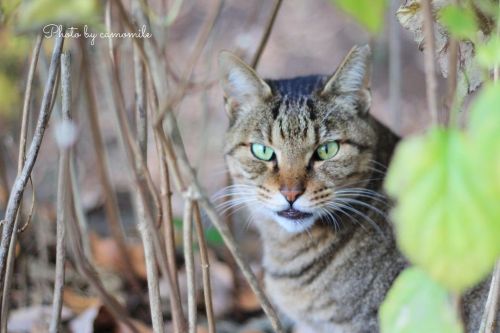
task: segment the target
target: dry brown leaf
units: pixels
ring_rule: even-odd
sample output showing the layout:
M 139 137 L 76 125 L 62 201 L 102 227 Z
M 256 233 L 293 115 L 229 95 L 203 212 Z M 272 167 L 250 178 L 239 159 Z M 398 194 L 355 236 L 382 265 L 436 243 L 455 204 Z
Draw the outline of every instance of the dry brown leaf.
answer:
M 471 93 L 478 88 L 482 81 L 482 73 L 478 65 L 473 61 L 474 55 L 474 47 L 471 41 L 464 40 L 459 42 L 459 57 L 457 79 L 457 92 L 458 96 L 463 97 Z M 415 41 L 421 46 L 426 46 L 422 44 L 424 40 L 423 31 L 423 18 L 420 0 L 410 0 L 400 7 L 397 13 L 397 17 L 401 25 L 406 29 L 413 33 Z M 448 77 L 448 49 L 449 37 L 447 31 L 439 22 L 435 22 L 434 29 L 436 56 L 441 72 L 444 77 Z M 452 3 L 452 0 L 432 0 L 433 11 L 437 12 L 443 7 Z
M 245 287 L 242 287 L 240 292 L 237 297 L 237 306 L 242 310 L 246 312 L 251 312 L 258 311 L 261 307 L 259 300 L 258 300 L 253 291 L 249 287 L 245 285 Z
M 151 333 L 153 332 L 152 328 L 141 322 L 136 320 L 131 320 L 132 322 L 136 327 L 139 333 Z M 115 333 L 131 333 L 131 331 L 123 322 L 119 322 L 118 326 L 117 327 L 114 332 Z
M 98 307 L 101 303 L 97 297 L 81 295 L 70 289 L 64 289 L 63 294 L 63 303 L 75 313 L 79 314 L 92 307 Z
M 116 273 L 121 273 L 132 268 L 133 270 L 139 278 L 146 280 L 147 277 L 146 270 L 144 253 L 142 245 L 137 243 L 133 244 L 127 244 L 127 248 L 131 258 L 131 266 L 123 267 L 122 262 L 120 259 L 120 251 L 115 240 L 111 238 L 103 238 L 95 233 L 91 233 L 89 237 L 92 252 L 95 264 L 98 266 Z
M 203 326 L 199 326 L 198 324 L 197 328 L 196 333 L 207 333 L 209 332 L 207 328 Z

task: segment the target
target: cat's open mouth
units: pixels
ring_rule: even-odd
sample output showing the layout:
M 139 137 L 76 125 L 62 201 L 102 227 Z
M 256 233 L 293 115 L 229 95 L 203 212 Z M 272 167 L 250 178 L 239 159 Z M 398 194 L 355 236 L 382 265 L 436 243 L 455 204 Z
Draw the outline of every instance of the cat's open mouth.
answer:
M 304 212 L 297 210 L 293 208 L 289 208 L 289 209 L 284 210 L 277 213 L 279 216 L 290 219 L 294 220 L 305 219 L 310 217 L 314 214 L 310 213 Z

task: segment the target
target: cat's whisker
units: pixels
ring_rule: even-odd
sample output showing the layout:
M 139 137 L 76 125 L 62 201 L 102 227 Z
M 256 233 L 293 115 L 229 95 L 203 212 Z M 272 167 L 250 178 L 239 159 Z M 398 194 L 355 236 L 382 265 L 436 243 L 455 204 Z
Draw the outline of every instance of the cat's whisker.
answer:
M 340 228 L 340 224 L 335 215 L 334 212 L 333 212 L 321 207 L 320 210 L 322 213 L 322 215 L 325 214 L 327 219 L 329 219 L 332 223 L 334 226 L 336 232 L 338 232 Z
M 219 214 L 222 216 L 223 216 L 229 211 L 231 211 L 233 213 L 236 211 L 240 210 L 246 207 L 246 203 L 248 202 L 243 202 L 230 206 L 226 207 L 222 210 L 221 210 Z M 230 214 L 229 216 L 231 216 Z
M 216 206 L 216 209 L 226 209 L 227 207 L 231 207 L 235 205 L 238 205 L 246 203 L 256 202 L 258 200 L 255 198 L 236 198 L 222 203 Z
M 368 184 L 374 181 L 379 181 L 385 179 L 385 177 L 381 176 L 383 177 L 375 177 L 365 178 L 355 181 L 346 183 L 341 185 L 340 188 L 348 188 L 352 186 L 357 186 L 363 184 L 363 186 L 366 184 Z
M 225 215 L 226 218 L 231 218 L 233 216 L 238 212 L 239 212 L 245 208 L 246 208 L 246 205 L 242 205 L 238 207 L 229 211 L 229 214 Z M 227 211 L 226 212 L 227 214 Z
M 372 190 L 364 188 L 345 188 L 334 191 L 335 194 L 346 194 L 357 193 L 366 194 L 371 196 L 380 198 L 385 199 L 387 199 L 387 196 L 382 193 Z
M 382 163 L 373 159 L 370 159 L 369 162 L 374 164 L 383 169 L 386 170 L 388 169 L 388 165 Z
M 387 214 L 382 211 L 378 208 L 372 205 L 362 201 L 356 199 L 346 198 L 336 198 L 337 200 L 343 203 L 351 203 L 363 206 L 371 210 L 372 210 L 380 215 L 385 218 L 387 217 Z
M 256 193 L 252 191 L 234 191 L 236 192 L 221 194 L 217 196 L 211 198 L 213 199 L 211 200 L 216 201 L 223 200 L 227 198 L 234 197 L 239 197 L 253 195 Z
M 336 198 L 343 199 L 351 199 L 364 198 L 372 200 L 378 202 L 383 205 L 388 206 L 389 206 L 389 203 L 385 200 L 379 197 L 373 196 L 368 194 L 355 192 L 344 192 L 346 193 L 341 193 L 338 195 L 336 195 Z
M 366 214 L 355 208 L 350 205 L 349 203 L 335 202 L 335 206 L 336 205 L 357 215 L 363 218 L 378 232 L 383 236 L 383 232 L 376 222 Z
M 365 223 L 362 223 L 357 219 L 350 214 L 350 213 L 346 211 L 340 206 L 333 202 L 332 202 L 328 205 L 334 210 L 332 211 L 337 211 L 341 213 L 345 216 L 354 224 L 358 225 L 363 229 L 366 231 L 368 230 L 364 224 Z
M 247 232 L 249 228 L 251 223 L 253 222 L 253 218 L 252 214 L 248 214 L 248 216 L 246 220 L 244 225 L 244 229 L 242 229 L 246 232 Z

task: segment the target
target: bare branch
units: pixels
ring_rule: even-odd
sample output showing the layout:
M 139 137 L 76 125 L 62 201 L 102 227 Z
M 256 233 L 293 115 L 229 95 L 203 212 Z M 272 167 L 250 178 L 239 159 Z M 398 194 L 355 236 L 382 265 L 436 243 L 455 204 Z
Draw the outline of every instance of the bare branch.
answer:
M 50 64 L 48 79 L 45 87 L 39 114 L 38 120 L 30 147 L 21 174 L 17 177 L 10 194 L 5 216 L 5 223 L 2 232 L 2 238 L 0 248 L 0 290 L 2 290 L 6 281 L 6 269 L 8 250 L 11 243 L 11 239 L 15 226 L 15 220 L 25 187 L 27 183 L 36 160 L 51 113 L 51 101 L 54 91 L 54 87 L 58 70 L 63 43 L 63 38 L 56 38 Z
M 203 286 L 204 296 L 208 326 L 209 333 L 215 333 L 216 331 L 214 314 L 213 312 L 212 295 L 210 277 L 210 268 L 208 256 L 207 246 L 201 221 L 201 216 L 199 206 L 197 202 L 195 202 L 193 207 L 194 211 L 194 221 L 200 250 L 200 254 L 202 270 Z
M 193 202 L 189 196 L 189 192 L 188 192 L 185 203 L 183 221 L 183 243 L 185 264 L 187 280 L 188 306 L 188 333 L 196 333 L 196 326 L 197 316 L 196 307 L 197 309 L 195 282 L 194 261 L 193 248 L 192 225 Z
M 432 122 L 435 126 L 439 123 L 437 102 L 437 87 L 435 63 L 435 50 L 434 27 L 434 19 L 433 17 L 431 0 L 422 0 L 422 9 L 424 20 L 423 24 L 424 36 L 424 49 L 426 88 L 428 108 L 431 116 Z
M 500 309 L 500 261 L 498 261 L 495 267 L 491 281 L 490 287 L 483 315 L 479 332 L 482 333 L 494 333 L 499 321 L 495 320 Z
M 274 24 L 276 18 L 282 3 L 282 0 L 276 0 L 270 17 L 269 18 L 264 30 L 264 34 L 259 44 L 259 46 L 251 62 L 251 66 L 255 69 L 257 66 L 261 57 L 273 28 Z
M 401 44 L 401 40 L 399 32 L 400 26 L 395 15 L 400 4 L 400 0 L 391 0 L 390 4 L 389 19 L 389 106 L 392 124 L 396 131 L 400 131 L 401 117 Z
M 36 39 L 31 58 L 23 105 L 21 125 L 21 130 L 19 143 L 18 166 L 17 175 L 19 176 L 22 172 L 25 163 L 26 147 L 29 114 L 31 101 L 34 76 L 37 64 L 42 43 L 42 37 L 40 33 Z M 16 216 L 8 254 L 6 271 L 5 276 L 5 281 L 2 295 L 1 316 L 1 331 L 6 333 L 7 329 L 8 310 L 9 310 L 11 282 L 14 266 L 15 248 L 17 241 L 17 232 L 22 216 L 22 197 L 16 215 Z M 31 177 L 28 178 L 32 185 Z M 31 201 L 34 205 L 34 200 Z
M 151 317 L 154 332 L 159 333 L 164 331 L 159 290 L 159 281 L 157 265 L 155 260 L 154 243 L 153 245 L 152 233 L 156 232 L 156 229 L 151 229 L 146 220 L 148 217 L 146 214 L 146 209 L 139 195 L 135 194 L 135 189 L 131 189 L 131 193 L 134 193 L 135 206 L 137 211 L 138 227 L 142 240 L 145 256 L 146 268 Z M 137 134 L 137 141 L 140 151 L 142 160 L 147 161 L 147 130 L 146 93 L 144 75 L 144 67 L 136 46 L 134 46 L 133 54 L 135 81 L 135 114 Z
M 96 290 L 104 304 L 116 320 L 122 322 L 134 333 L 139 333 L 139 331 L 135 324 L 130 320 L 126 311 L 122 305 L 110 294 L 106 290 L 93 266 L 89 262 L 84 253 L 82 243 L 82 235 L 78 225 L 80 224 L 77 220 L 78 216 L 73 208 L 72 212 L 72 216 L 66 220 L 66 225 L 68 237 L 68 243 L 78 271 L 82 274 L 91 286 Z M 81 204 L 76 202 L 71 207 Z M 71 182 L 71 188 L 75 185 Z
M 101 134 L 95 94 L 91 80 L 88 59 L 88 54 L 85 43 L 81 38 L 82 61 L 85 75 L 84 82 L 89 104 L 88 113 L 89 122 L 96 155 L 96 167 L 99 178 L 104 194 L 104 206 L 108 224 L 112 235 L 117 245 L 120 252 L 120 264 L 128 281 L 136 291 L 141 290 L 136 277 L 132 270 L 125 269 L 131 261 L 126 245 L 126 240 L 119 213 L 116 195 L 111 183 L 109 175 L 107 157 L 103 138 Z
M 57 199 L 57 216 L 56 255 L 56 267 L 52 313 L 49 332 L 56 333 L 60 331 L 60 325 L 62 305 L 62 300 L 65 276 L 65 259 L 66 255 L 65 248 L 65 222 L 67 218 L 69 204 L 68 201 L 70 185 L 70 164 L 69 153 L 70 147 L 60 147 Z M 63 53 L 61 56 L 61 86 L 62 108 L 62 120 L 67 122 L 71 120 L 71 114 L 70 114 L 72 90 L 71 89 L 71 59 L 69 53 Z
M 226 245 L 236 260 L 245 277 L 256 294 L 262 305 L 264 311 L 270 319 L 274 329 L 278 333 L 283 332 L 277 315 L 267 297 L 260 287 L 256 277 L 243 257 L 227 226 L 219 218 L 212 204 L 202 193 L 201 188 L 191 168 L 187 158 L 177 124 L 170 107 L 171 100 L 169 103 L 165 103 L 166 107 L 162 107 L 160 102 L 159 115 L 165 115 L 165 121 L 169 136 L 164 133 L 161 122 L 157 121 L 155 125 L 155 131 L 165 151 L 165 158 L 168 162 L 172 177 L 179 191 L 184 192 L 186 188 L 181 173 L 181 168 L 187 174 L 195 195 L 199 200 L 200 203 L 206 210 L 211 212 L 210 217 L 212 221 L 221 234 Z M 152 76 L 156 92 L 163 91 L 158 88 L 163 86 L 163 83 L 159 84 L 157 81 L 163 72 L 164 67 L 158 67 L 158 62 L 154 58 L 146 57 L 145 53 L 140 53 L 145 56 L 145 63 L 149 73 Z M 119 0 L 117 0 L 121 15 L 124 20 L 125 24 L 129 29 L 133 27 L 124 8 Z M 145 50 L 143 40 L 134 38 L 134 42 L 140 45 L 139 50 Z

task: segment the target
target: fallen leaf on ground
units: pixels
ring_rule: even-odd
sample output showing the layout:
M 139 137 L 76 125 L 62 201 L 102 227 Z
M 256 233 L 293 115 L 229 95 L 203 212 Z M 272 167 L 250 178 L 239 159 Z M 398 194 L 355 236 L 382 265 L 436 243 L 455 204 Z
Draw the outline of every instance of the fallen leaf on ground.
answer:
M 126 244 L 130 257 L 131 262 L 124 266 L 124 264 L 121 257 L 122 255 L 115 240 L 112 238 L 103 238 L 95 233 L 91 233 L 89 237 L 95 264 L 98 266 L 114 272 L 123 272 L 132 268 L 133 270 L 139 278 L 146 280 L 147 276 L 146 272 L 145 259 L 142 244 L 138 243 L 130 244 Z
M 74 313 L 79 314 L 83 312 L 89 308 L 98 306 L 100 304 L 100 300 L 96 297 L 83 295 L 79 294 L 74 291 L 70 289 L 64 289 L 63 294 L 63 303 L 71 309 Z

